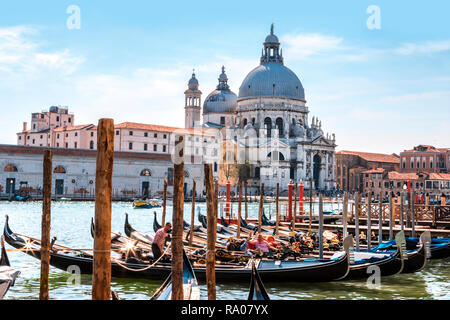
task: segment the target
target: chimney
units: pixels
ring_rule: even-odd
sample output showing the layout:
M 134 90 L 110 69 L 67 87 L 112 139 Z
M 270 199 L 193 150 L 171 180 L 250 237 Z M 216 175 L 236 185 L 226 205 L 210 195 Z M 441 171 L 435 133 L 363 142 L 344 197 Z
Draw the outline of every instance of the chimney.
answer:
M 23 132 L 27 131 L 27 122 L 23 122 Z

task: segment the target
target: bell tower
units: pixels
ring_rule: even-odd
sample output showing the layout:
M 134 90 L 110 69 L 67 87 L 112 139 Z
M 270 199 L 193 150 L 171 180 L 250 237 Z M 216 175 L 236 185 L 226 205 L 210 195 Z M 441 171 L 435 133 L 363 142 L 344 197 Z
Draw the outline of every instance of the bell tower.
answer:
M 193 70 L 192 76 L 188 83 L 188 89 L 184 92 L 185 96 L 185 128 L 192 128 L 195 126 L 200 124 L 201 102 L 201 97 L 202 93 L 199 89 L 199 83 L 195 76 L 195 70 Z

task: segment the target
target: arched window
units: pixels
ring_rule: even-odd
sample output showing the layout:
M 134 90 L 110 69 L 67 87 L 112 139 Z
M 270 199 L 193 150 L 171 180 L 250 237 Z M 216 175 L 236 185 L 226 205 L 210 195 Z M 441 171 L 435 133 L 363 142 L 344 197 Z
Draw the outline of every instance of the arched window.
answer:
M 90 141 L 90 149 L 93 150 L 94 148 L 94 141 Z
M 272 161 L 284 161 L 285 159 L 284 155 L 278 151 L 273 151 L 275 152 L 270 152 L 267 156 L 268 159 Z
M 148 169 L 143 169 L 140 174 L 140 176 L 150 176 L 152 175 L 150 170 Z
M 66 173 L 66 169 L 62 166 L 58 165 L 60 166 L 56 166 L 54 170 L 53 169 L 53 173 L 57 173 L 64 174 Z
M 264 123 L 266 130 L 267 137 L 271 137 L 272 122 L 271 118 L 267 117 L 266 119 L 265 117 Z
M 5 165 L 4 172 L 18 172 L 18 170 L 16 166 L 12 164 L 8 164 L 6 167 Z
M 244 117 L 243 122 L 244 128 L 247 124 L 247 119 L 245 118 Z
M 281 118 L 277 118 L 276 121 L 276 126 L 278 129 L 279 135 L 280 137 L 283 136 L 284 132 L 283 119 Z

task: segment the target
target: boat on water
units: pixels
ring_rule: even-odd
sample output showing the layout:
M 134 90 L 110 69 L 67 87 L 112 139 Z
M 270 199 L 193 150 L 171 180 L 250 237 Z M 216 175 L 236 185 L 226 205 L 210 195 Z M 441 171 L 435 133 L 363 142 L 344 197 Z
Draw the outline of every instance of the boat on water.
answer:
M 349 270 L 349 247 L 339 255 L 331 259 L 308 259 L 297 261 L 258 260 L 256 267 L 262 280 L 266 281 L 287 282 L 321 282 L 337 280 L 346 276 Z M 111 256 L 111 276 L 118 277 L 156 279 L 165 279 L 171 274 L 171 263 L 161 262 L 155 264 L 149 263 L 128 263 L 118 258 Z M 70 266 L 75 265 L 79 267 L 81 274 L 92 274 L 93 266 L 93 255 L 84 251 L 54 244 L 50 253 L 50 265 L 65 271 Z M 41 240 L 15 233 L 9 228 L 9 220 L 7 216 L 4 228 L 5 241 L 12 246 L 35 258 L 40 259 Z M 216 266 L 216 280 L 221 281 L 248 281 L 252 271 L 251 263 L 218 264 Z M 193 263 L 193 269 L 197 278 L 202 280 L 206 279 L 206 264 Z
M 200 300 L 200 290 L 194 271 L 190 262 L 186 255 L 185 251 L 183 249 L 183 277 L 182 275 L 183 286 L 184 300 Z M 172 272 L 162 285 L 155 293 L 150 300 L 172 300 Z
M 10 287 L 14 286 L 16 280 L 20 273 L 20 271 L 17 271 L 12 268 L 9 261 L 4 244 L 4 240 L 2 236 L 1 242 L 1 246 L 0 267 L 0 301 L 5 296 Z
M 251 281 L 250 285 L 248 299 L 246 300 L 253 301 L 267 301 L 271 300 L 265 288 L 257 270 L 254 261 L 252 261 L 252 272 Z
M 156 199 L 151 199 L 149 200 L 135 200 L 132 205 L 134 209 L 148 209 L 162 207 L 162 202 Z

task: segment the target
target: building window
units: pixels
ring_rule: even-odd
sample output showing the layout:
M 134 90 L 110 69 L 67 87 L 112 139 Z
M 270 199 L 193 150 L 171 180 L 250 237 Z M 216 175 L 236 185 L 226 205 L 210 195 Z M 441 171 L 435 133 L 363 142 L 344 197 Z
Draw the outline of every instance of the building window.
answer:
M 91 132 L 90 135 L 92 138 L 94 136 L 94 132 Z
M 145 144 L 144 145 L 144 151 L 147 151 L 147 146 L 149 145 Z
M 68 118 L 68 122 L 71 123 L 71 118 Z
M 129 131 L 129 136 L 133 136 L 133 131 Z
M 22 140 L 22 136 L 19 136 L 19 140 Z
M 93 150 L 94 148 L 94 141 L 90 141 L 90 149 Z
M 257 167 L 255 169 L 255 178 L 260 178 L 260 169 L 261 168 Z
M 157 133 L 154 133 L 154 138 L 157 138 L 158 137 Z
M 40 135 L 40 139 L 43 139 L 43 135 Z
M 140 176 L 151 176 L 151 171 L 149 169 L 145 169 L 141 171 Z
M 56 143 L 56 147 L 60 148 L 59 147 L 59 143 Z
M 65 148 L 68 148 L 68 143 L 65 143 Z
M 56 119 L 57 122 L 61 121 L 60 120 L 59 116 L 57 116 Z
M 217 162 L 214 162 L 214 172 L 217 172 L 217 166 L 218 168 L 217 163 Z
M 155 143 L 153 146 L 153 151 L 156 152 L 157 150 L 157 146 Z
M 130 142 L 129 145 L 129 150 L 132 150 L 133 148 L 133 143 Z
M 61 138 L 60 137 L 59 133 L 58 135 L 57 133 L 57 139 Z
M 167 139 L 167 134 L 164 134 L 163 137 L 165 139 Z
M 74 148 L 77 149 L 77 142 L 74 143 Z
M 166 145 L 164 145 L 163 148 L 163 152 L 166 152 Z
M 32 142 L 32 144 L 35 144 L 35 139 L 33 139 Z
M 118 130 L 116 130 L 116 135 L 119 135 L 120 133 L 120 131 Z
M 78 135 L 78 133 L 76 131 L 74 135 L 75 135 L 76 138 Z
M 148 137 L 148 132 L 144 132 L 144 137 Z
M 221 125 L 225 125 L 225 117 L 221 117 L 220 119 L 220 123 Z

